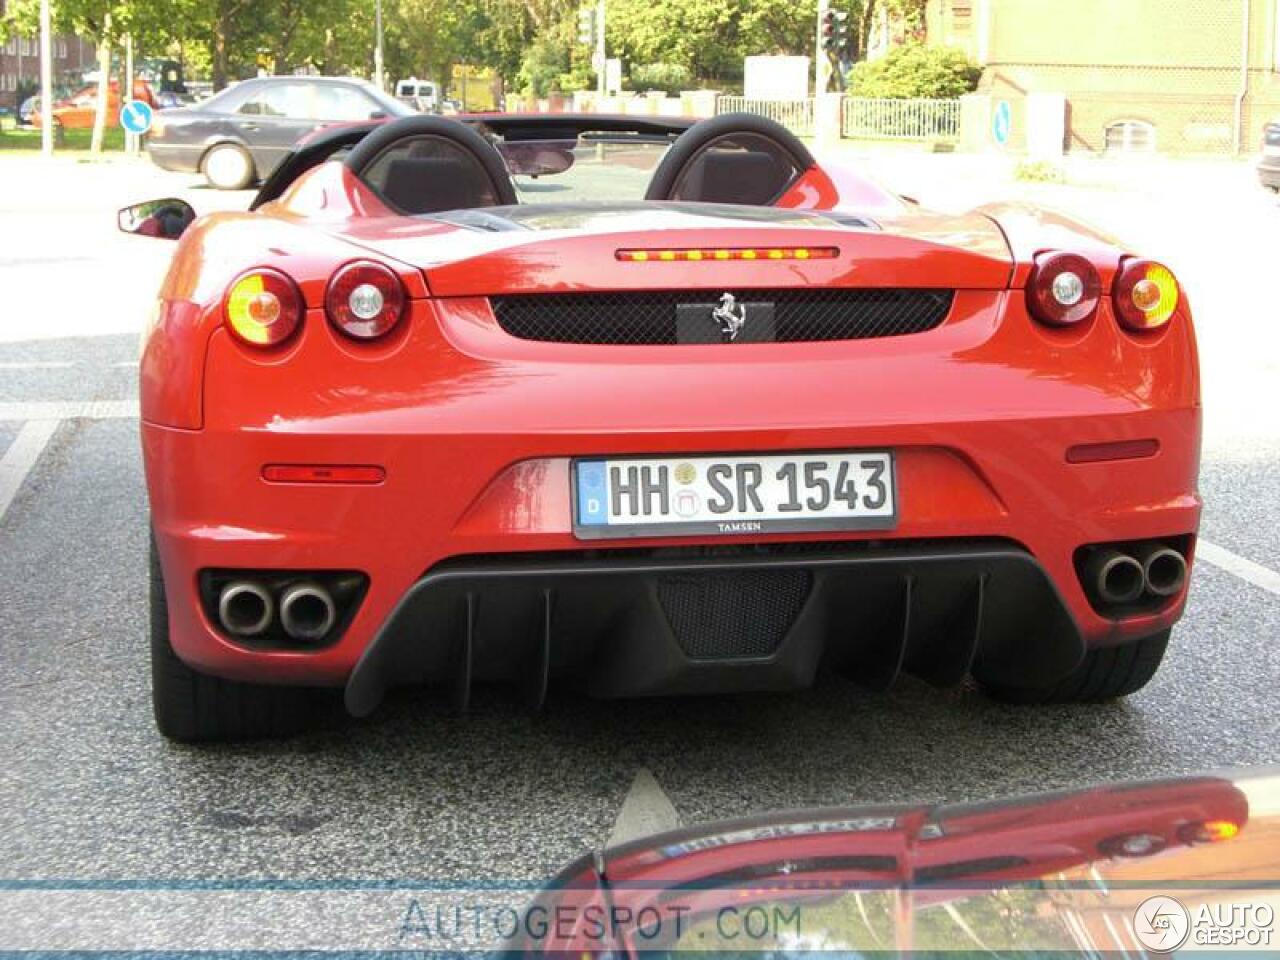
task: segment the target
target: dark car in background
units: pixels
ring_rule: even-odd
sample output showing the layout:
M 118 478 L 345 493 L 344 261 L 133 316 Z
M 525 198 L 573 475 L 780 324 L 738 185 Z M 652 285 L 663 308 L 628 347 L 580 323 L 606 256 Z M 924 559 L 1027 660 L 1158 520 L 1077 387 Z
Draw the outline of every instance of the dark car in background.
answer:
M 364 81 L 352 78 L 292 76 L 259 78 L 243 81 L 194 106 L 165 110 L 156 116 L 145 146 L 156 165 L 169 170 L 203 173 L 210 185 L 220 189 L 240 189 L 269 176 L 297 140 L 322 125 L 410 115 L 415 111 Z
M 1280 193 L 1280 117 L 1265 126 L 1262 149 L 1262 155 L 1258 168 L 1259 177 L 1262 185 L 1273 192 Z

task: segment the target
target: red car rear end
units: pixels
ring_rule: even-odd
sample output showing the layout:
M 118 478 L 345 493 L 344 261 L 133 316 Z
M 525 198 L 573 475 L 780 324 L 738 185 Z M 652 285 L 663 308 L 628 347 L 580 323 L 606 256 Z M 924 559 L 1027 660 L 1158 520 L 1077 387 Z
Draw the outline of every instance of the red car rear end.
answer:
M 297 687 L 343 687 L 350 711 L 367 714 L 393 683 L 436 682 L 461 706 L 475 681 L 515 682 L 535 705 L 559 677 L 602 697 L 806 687 L 824 665 L 881 688 L 904 671 L 947 686 L 973 674 L 990 692 L 1016 700 L 1096 699 L 1132 692 L 1152 675 L 1183 605 L 1198 516 L 1199 388 L 1190 312 L 1172 276 L 1074 222 L 1032 209 L 1005 206 L 947 218 L 872 195 L 866 183 L 815 167 L 800 171 L 770 206 L 670 201 L 509 205 L 409 217 L 349 164 L 327 163 L 305 174 L 278 200 L 251 214 L 223 214 L 200 221 L 182 239 L 142 361 L 143 437 L 166 630 L 159 664 L 213 690 L 274 696 L 261 723 L 231 711 L 215 724 L 157 706 L 165 732 L 188 738 L 272 731 L 301 709 Z M 283 339 L 256 323 L 266 308 L 297 314 Z

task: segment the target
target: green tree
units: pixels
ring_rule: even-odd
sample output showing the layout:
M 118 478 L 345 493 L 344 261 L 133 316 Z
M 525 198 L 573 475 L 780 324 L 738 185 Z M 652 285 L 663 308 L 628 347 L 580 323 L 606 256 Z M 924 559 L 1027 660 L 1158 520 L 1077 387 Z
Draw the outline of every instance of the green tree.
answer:
M 951 98 L 973 91 L 981 76 L 981 68 L 969 60 L 963 52 L 952 48 L 934 47 L 913 41 L 896 48 L 880 59 L 857 64 L 851 74 L 851 92 L 858 96 L 889 98 Z
M 127 31 L 135 10 L 131 0 L 60 0 L 51 7 L 54 31 L 72 33 L 91 41 L 95 47 L 99 74 L 97 104 L 91 140 L 92 153 L 101 153 L 109 105 L 108 93 L 111 76 L 111 49 Z M 24 33 L 34 33 L 38 28 L 39 0 L 17 0 L 6 8 L 5 19 Z M 50 123 L 53 118 L 43 117 L 41 122 Z M 122 95 L 127 96 L 130 92 L 122 89 Z
M 741 10 L 746 4 L 732 0 L 615 0 L 610 4 L 607 26 L 608 45 L 610 52 L 633 64 L 670 63 L 686 67 L 699 82 L 741 74 Z

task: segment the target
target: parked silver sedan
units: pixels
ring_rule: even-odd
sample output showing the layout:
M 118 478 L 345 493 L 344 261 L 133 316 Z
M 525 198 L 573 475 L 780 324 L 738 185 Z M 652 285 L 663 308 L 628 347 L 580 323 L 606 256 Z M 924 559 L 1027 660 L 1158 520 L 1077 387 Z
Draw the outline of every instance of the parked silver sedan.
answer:
M 413 110 L 361 79 L 305 76 L 256 78 L 241 82 L 196 105 L 157 112 L 145 146 L 156 165 L 168 170 L 203 173 L 210 186 L 221 189 L 242 189 L 268 176 L 301 137 L 327 124 L 363 121 L 413 114 Z

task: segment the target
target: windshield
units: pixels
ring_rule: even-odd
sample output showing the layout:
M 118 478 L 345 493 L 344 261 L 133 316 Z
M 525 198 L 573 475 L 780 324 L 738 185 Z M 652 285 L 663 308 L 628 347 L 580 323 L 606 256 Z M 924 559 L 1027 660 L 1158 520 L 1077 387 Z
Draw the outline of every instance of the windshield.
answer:
M 521 202 L 550 203 L 643 199 L 654 169 L 669 148 L 669 140 L 611 135 L 594 135 L 587 133 L 574 140 L 541 140 L 497 141 L 495 145 L 503 157 Z

